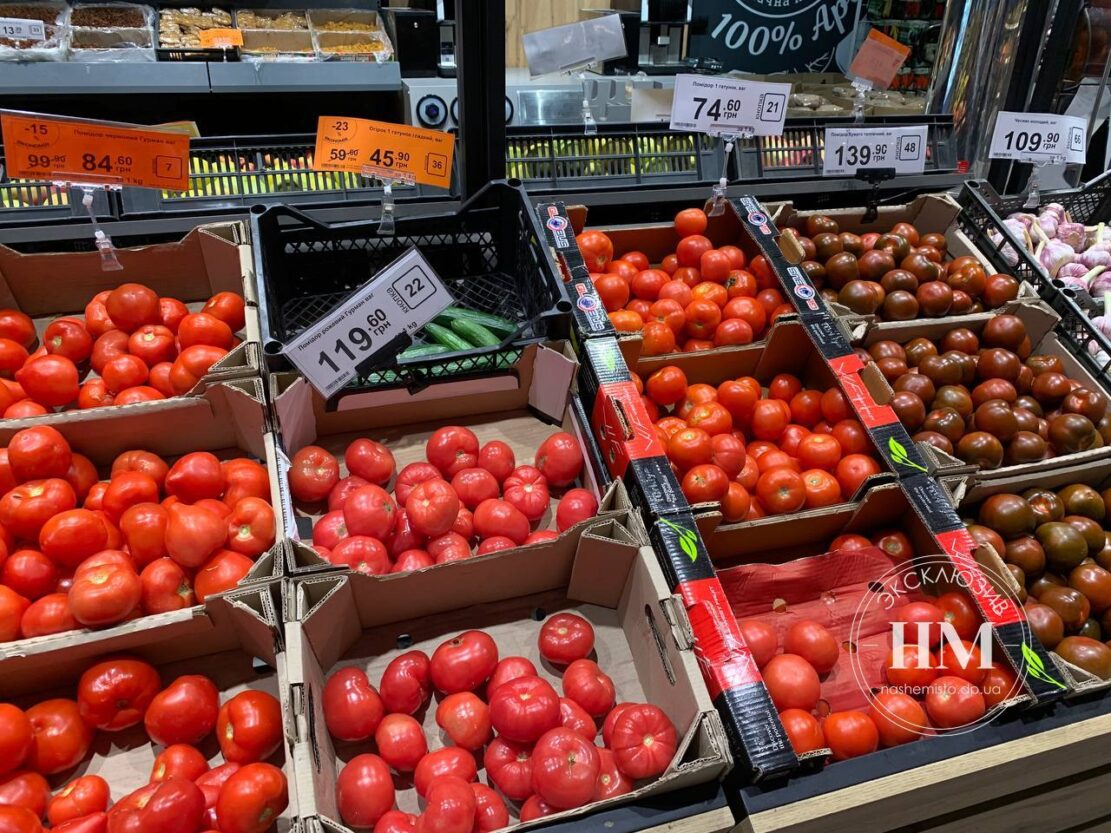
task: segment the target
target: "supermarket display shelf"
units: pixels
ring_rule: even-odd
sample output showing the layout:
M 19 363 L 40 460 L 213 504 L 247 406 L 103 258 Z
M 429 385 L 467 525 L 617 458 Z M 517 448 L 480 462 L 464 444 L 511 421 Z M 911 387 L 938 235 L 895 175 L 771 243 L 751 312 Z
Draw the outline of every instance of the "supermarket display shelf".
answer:
M 337 61 L 313 63 L 212 63 L 190 62 L 118 63 L 73 63 L 59 62 L 5 63 L 0 66 L 0 95 L 65 95 L 77 93 L 128 94 L 271 92 L 312 92 L 328 90 L 397 91 L 401 89 L 400 65 L 395 62 L 382 63 Z

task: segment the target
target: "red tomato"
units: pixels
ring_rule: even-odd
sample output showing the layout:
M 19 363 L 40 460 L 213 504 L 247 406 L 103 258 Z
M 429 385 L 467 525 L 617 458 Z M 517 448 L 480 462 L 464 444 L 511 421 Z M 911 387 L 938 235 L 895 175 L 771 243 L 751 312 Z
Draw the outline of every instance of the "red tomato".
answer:
M 927 650 L 919 651 L 915 645 L 904 645 L 901 657 L 897 658 L 894 651 L 889 652 L 885 666 L 885 676 L 888 682 L 902 693 L 919 697 L 925 694 L 927 688 L 938 676 L 935 658 Z
M 471 785 L 462 779 L 452 776 L 447 776 L 433 783 L 428 790 L 425 809 L 418 822 L 422 833 L 470 833 L 476 827 L 477 801 L 476 794 Z
M 130 354 L 124 354 L 111 359 L 102 367 L 100 374 L 109 392 L 114 394 L 118 394 L 126 389 L 145 384 L 149 377 L 149 368 L 138 356 Z
M 247 574 L 253 566 L 251 559 L 239 553 L 222 549 L 213 554 L 195 573 L 193 581 L 196 603 L 203 603 L 207 597 L 233 589 Z
M 33 743 L 33 729 L 25 713 L 15 705 L 0 702 L 0 777 L 22 764 Z
M 558 665 L 566 665 L 589 656 L 593 649 L 595 636 L 593 628 L 589 622 L 576 614 L 568 613 L 559 613 L 547 619 L 541 629 L 538 640 L 540 654 L 546 660 Z
M 444 777 L 453 776 L 468 782 L 477 780 L 477 764 L 472 754 L 461 747 L 451 746 L 436 750 L 425 755 L 414 769 L 413 782 L 418 794 L 424 798 L 434 783 Z
M 89 627 L 102 627 L 123 621 L 135 610 L 141 600 L 142 586 L 138 575 L 130 564 L 105 563 L 87 569 L 83 566 L 75 575 L 69 594 L 70 611 L 78 622 Z
M 989 709 L 1018 695 L 1021 691 L 1021 687 L 1016 676 L 1010 668 L 999 662 L 995 662 L 987 671 L 979 686 L 984 697 L 985 703 Z
M 703 402 L 694 406 L 686 416 L 689 426 L 703 429 L 711 436 L 728 433 L 733 429 L 732 417 L 727 409 L 718 402 Z
M 375 742 L 379 755 L 397 772 L 412 772 L 428 751 L 423 726 L 408 714 L 390 714 L 382 718 L 374 733 Z
M 784 653 L 796 654 L 811 664 L 818 673 L 822 674 L 832 670 L 838 659 L 840 647 L 831 633 L 819 623 L 809 620 L 799 620 L 789 628 L 784 638 Z
M 589 271 L 594 272 L 604 272 L 607 266 L 613 257 L 613 247 L 612 243 L 607 235 L 598 231 L 586 231 L 576 236 L 576 242 Z
M 844 495 L 853 496 L 866 479 L 880 472 L 880 468 L 877 462 L 872 458 L 863 454 L 848 454 L 837 465 L 835 473 Z
M 486 469 L 479 467 L 462 469 L 454 475 L 451 482 L 451 486 L 462 502 L 469 509 L 473 509 L 484 500 L 498 497 L 500 493 L 499 481 Z
M 556 525 L 559 532 L 563 532 L 582 521 L 595 517 L 598 511 L 598 501 L 588 489 L 576 488 L 565 493 L 558 503 L 556 514 Z
M 373 833 L 414 833 L 417 820 L 417 816 L 397 810 L 390 810 L 383 814 L 373 828 Z
M 537 450 L 534 464 L 543 474 L 551 485 L 558 487 L 564 487 L 573 483 L 581 471 L 583 463 L 583 454 L 577 440 L 568 432 L 558 432 L 547 437 Z
M 870 449 L 870 443 L 866 432 L 860 422 L 854 419 L 845 419 L 834 424 L 831 430 L 831 434 L 838 442 L 842 449 L 844 454 L 866 454 Z
M 136 725 L 142 721 L 146 711 L 162 687 L 158 671 L 147 662 L 137 659 L 120 657 L 103 661 L 92 666 L 81 676 L 77 690 L 77 702 L 81 716 L 89 726 L 105 731 L 118 731 Z
M 348 567 L 358 572 L 369 575 L 382 575 L 390 571 L 390 563 L 386 548 L 378 539 L 361 535 L 355 535 L 344 538 L 336 544 L 328 556 L 328 560 L 335 565 Z
M 807 469 L 816 468 L 831 472 L 836 466 L 842 455 L 842 449 L 837 439 L 831 435 L 813 433 L 808 435 L 801 440 L 798 446 L 796 455 L 801 465 Z
M 33 601 L 56 590 L 59 578 L 58 570 L 52 560 L 41 552 L 36 550 L 25 549 L 17 551 L 8 556 L 0 570 L 0 581 L 22 596 Z
M 436 722 L 445 732 L 454 744 L 473 752 L 483 747 L 492 738 L 489 709 L 485 702 L 471 692 L 459 692 L 449 695 L 440 701 L 436 711 Z
M 762 503 L 771 514 L 783 514 L 799 511 L 806 503 L 805 484 L 800 474 L 788 468 L 776 467 L 766 471 L 760 475 L 756 485 L 756 493 Z
M 141 590 L 140 605 L 144 613 L 150 614 L 166 612 L 190 607 L 197 602 L 189 577 L 180 565 L 168 558 L 159 558 L 145 566 L 140 575 Z
M 159 315 L 162 325 L 166 327 L 172 332 L 176 334 L 181 322 L 189 312 L 188 308 L 180 300 L 169 297 L 163 297 L 159 299 Z M 209 312 L 206 308 L 204 311 Z
M 267 759 L 282 743 L 282 716 L 279 702 L 274 696 L 262 691 L 247 690 L 238 694 L 225 703 L 219 710 L 217 722 L 217 737 L 224 759 L 229 762 L 246 764 Z
M 779 711 L 791 708 L 797 708 L 807 711 L 813 711 L 820 696 L 820 684 L 817 672 L 804 658 L 793 654 L 781 654 L 771 659 L 762 669 L 762 675 L 774 704 Z
M 670 276 L 662 270 L 656 269 L 648 269 L 635 273 L 630 282 L 630 288 L 634 297 L 652 302 L 657 300 L 661 287 L 670 280 Z
M 877 728 L 880 744 L 884 747 L 896 746 L 918 739 L 929 726 L 926 714 L 921 705 L 914 698 L 902 693 L 890 691 L 880 691 L 874 695 L 869 716 Z
M 720 501 L 727 491 L 730 481 L 728 477 L 720 467 L 712 464 L 701 464 L 692 468 L 684 475 L 681 486 L 683 493 L 692 503 L 711 502 Z
M 732 267 L 731 261 L 728 255 L 721 251 L 712 249 L 702 253 L 699 263 L 699 269 L 702 278 L 707 281 L 712 281 L 718 284 L 723 284 L 728 277 Z
M 257 558 L 275 542 L 276 530 L 275 515 L 270 505 L 266 500 L 256 497 L 244 497 L 236 503 L 227 519 L 227 549 Z
M 395 469 L 395 462 L 392 452 L 383 444 L 362 437 L 349 444 L 343 456 L 349 473 L 368 482 L 384 487 L 393 476 Z
M 493 440 L 482 446 L 478 458 L 478 465 L 491 473 L 500 484 L 511 474 L 515 467 L 515 456 L 510 446 L 501 440 Z
M 775 629 L 760 620 L 754 619 L 748 619 L 737 622 L 743 637 L 752 654 L 758 668 L 763 668 L 778 652 L 778 639 Z
M 155 696 L 144 715 L 144 724 L 148 734 L 154 742 L 167 746 L 177 743 L 197 744 L 206 737 L 215 727 L 219 711 L 218 693 L 212 682 L 206 677 L 198 675 L 185 675 L 179 677 Z
M 148 383 L 165 397 L 170 397 L 178 395 L 171 380 L 171 373 L 175 364 L 169 362 L 158 362 L 150 367 Z M 107 387 L 103 384 L 103 390 L 100 395 L 108 398 L 108 402 L 102 402 L 99 404 L 112 404 L 111 397 L 107 392 Z M 92 384 L 100 380 L 89 380 L 86 385 Z
M 627 304 L 630 296 L 630 286 L 628 280 L 617 274 L 595 275 L 594 286 L 605 309 L 609 312 L 619 311 Z
M 437 564 L 467 559 L 471 557 L 471 549 L 469 541 L 457 533 L 452 531 L 427 542 L 427 551 L 435 560 Z
M 158 503 L 148 502 L 131 505 L 125 510 L 119 520 L 121 533 L 132 557 L 138 566 L 143 567 L 166 555 L 165 535 L 169 517 L 168 511 Z M 44 537 L 50 524 L 43 529 Z M 89 510 L 72 510 L 76 512 Z
M 412 463 L 407 465 L 399 472 L 394 489 L 398 503 L 403 505 L 414 488 L 421 483 L 429 480 L 441 478 L 441 473 L 437 468 L 429 463 Z
M 156 757 L 151 771 L 150 782 L 155 783 L 178 777 L 194 782 L 210 770 L 205 756 L 193 746 L 185 744 L 175 744 L 165 749 Z
M 159 490 L 157 482 L 148 474 L 137 471 L 124 471 L 113 476 L 103 495 L 102 508 L 113 522 L 120 522 L 125 511 L 135 505 L 158 502 Z
M 490 677 L 498 663 L 498 649 L 492 638 L 483 631 L 469 630 L 439 645 L 431 658 L 429 671 L 431 680 L 436 689 L 446 694 L 475 690 Z
M 199 383 L 213 365 L 224 357 L 228 351 L 221 348 L 205 345 L 195 345 L 182 350 L 171 366 L 169 380 L 175 394 L 182 394 L 186 393 Z
M 976 685 L 964 679 L 954 676 L 940 676 L 930 685 L 925 698 L 926 711 L 933 725 L 943 729 L 958 728 L 974 722 L 983 716 L 987 710 L 985 698 Z
M 981 617 L 966 593 L 959 591 L 952 591 L 939 596 L 936 601 L 936 605 L 943 613 L 943 621 L 952 625 L 959 637 L 963 640 L 970 640 L 974 638 L 981 623 Z
M 560 700 L 560 720 L 563 727 L 574 731 L 593 743 L 598 731 L 595 721 L 584 709 L 575 702 L 563 696 Z
M 9 641 L 19 638 L 21 620 L 31 604 L 31 602 L 0 583 L 0 641 Z
M 205 304 L 201 311 L 217 318 L 225 323 L 234 331 L 238 332 L 245 327 L 245 306 L 244 299 L 234 292 L 224 291 L 213 295 Z
M 33 812 L 36 818 L 42 818 L 45 814 L 50 796 L 50 785 L 40 773 L 24 770 L 16 770 L 0 778 L 0 807 L 6 805 L 20 807 Z
M 72 487 L 64 480 L 56 478 L 28 482 L 15 487 L 0 498 L 0 521 L 9 533 L 26 540 L 38 540 L 41 528 L 55 515 L 74 508 L 76 497 Z
M 292 495 L 296 500 L 311 503 L 324 500 L 339 480 L 339 464 L 333 455 L 319 446 L 305 446 L 294 455 L 289 472 L 289 484 Z
M 12 309 L 1 309 L 0 314 L 0 337 L 12 340 L 28 348 L 35 341 L 36 333 L 33 320 L 25 313 Z
M 418 485 L 410 494 L 406 501 L 405 510 L 411 526 L 416 533 L 428 537 L 436 537 L 450 531 L 460 510 L 460 500 L 454 489 L 444 480 L 429 480 Z M 348 522 L 349 529 L 355 531 L 349 517 Z M 358 499 L 360 493 L 356 493 L 351 500 Z M 382 493 L 388 501 L 388 495 Z M 376 536 L 383 537 L 384 533 Z
M 911 602 L 897 609 L 892 621 L 909 623 L 914 627 L 904 628 L 904 639 L 906 643 L 918 644 L 919 634 L 925 629 L 927 637 L 926 645 L 931 648 L 936 648 L 941 640 L 941 632 L 940 623 L 944 621 L 944 612 L 937 606 L 929 602 Z
M 680 210 L 674 218 L 674 226 L 677 233 L 681 238 L 702 234 L 706 230 L 708 223 L 707 215 L 702 209 L 693 208 Z
M 214 316 L 204 312 L 187 314 L 179 324 L 177 335 L 178 341 L 182 349 L 197 345 L 218 347 L 226 350 L 231 348 L 233 341 L 233 332 L 227 324 Z
M 110 797 L 108 783 L 101 777 L 94 775 L 83 775 L 70 782 L 50 800 L 47 809 L 47 819 L 54 826 L 95 813 L 104 812 L 107 808 Z
M 561 724 L 559 699 L 554 689 L 543 679 L 533 676 L 521 676 L 502 684 L 490 697 L 490 717 L 493 728 L 505 739 L 523 743 L 536 741 L 544 732 Z
M 169 470 L 165 479 L 165 489 L 168 494 L 176 496 L 186 503 L 193 503 L 206 498 L 219 499 L 225 489 L 224 472 L 218 458 L 209 452 L 193 452 L 178 459 Z
M 408 572 L 421 569 L 432 566 L 436 563 L 432 556 L 424 550 L 420 549 L 406 550 L 399 554 L 390 571 L 396 573 Z
M 661 708 L 650 704 L 634 704 L 623 710 L 614 723 L 610 744 L 620 771 L 633 780 L 658 776 L 664 772 L 674 756 L 677 748 L 677 737 L 675 727 Z
M 214 512 L 202 506 L 192 506 L 181 503 L 175 503 L 168 508 L 168 517 L 165 535 L 165 542 L 168 555 L 184 567 L 195 568 L 201 565 L 223 545 L 227 537 L 227 525 L 221 517 Z
M 83 720 L 77 702 L 66 699 L 44 700 L 25 711 L 31 726 L 34 740 L 26 761 L 28 767 L 43 775 L 49 775 L 67 770 L 83 760 L 91 745 L 93 738 L 93 731 Z
M 114 399 L 113 404 L 122 406 L 142 402 L 157 401 L 167 398 L 155 388 L 147 385 L 139 385 L 122 390 Z
M 679 265 L 685 267 L 698 268 L 703 254 L 713 249 L 713 245 L 711 241 L 700 234 L 684 236 L 676 247 L 676 254 Z
M 265 467 L 254 461 L 242 457 L 222 462 L 225 490 L 222 500 L 229 506 L 234 506 L 243 497 L 257 497 L 269 502 L 271 496 L 269 478 Z
M 7 447 L 9 464 L 13 474 L 19 482 L 55 477 L 65 477 L 72 463 L 72 452 L 68 442 L 54 427 L 40 426 L 17 431 L 10 439 Z
M 43 827 L 35 813 L 23 807 L 0 805 L 0 829 L 6 833 L 42 833 Z
M 565 695 L 580 705 L 593 717 L 603 717 L 613 706 L 615 698 L 615 688 L 612 681 L 595 662 L 587 659 L 577 659 L 569 664 L 563 674 L 562 683 Z
M 69 610 L 67 593 L 58 592 L 46 595 L 27 606 L 20 619 L 15 623 L 24 638 L 30 638 L 64 632 L 79 627 Z M 13 598 L 23 598 L 4 587 L 0 592 L 0 633 L 3 633 L 3 601 L 5 591 Z M 0 754 L 4 750 L 0 747 Z
M 537 795 L 549 805 L 562 809 L 569 809 L 584 805 L 592 800 L 601 764 L 597 749 L 579 734 L 562 727 L 549 730 L 538 741 L 532 753 L 532 786 Z
M 913 546 L 905 533 L 897 530 L 887 530 L 874 534 L 872 540 L 873 544 L 881 549 L 897 563 L 902 563 L 910 560 L 914 555 Z M 972 628 L 973 634 L 976 628 Z
M 729 299 L 722 311 L 725 320 L 741 320 L 748 324 L 755 338 L 763 334 L 767 326 L 767 314 L 756 299 L 744 295 L 735 295 Z
M 363 535 L 378 539 L 384 539 L 393 528 L 397 518 L 397 507 L 390 495 L 381 487 L 371 484 L 360 488 L 351 493 L 344 505 L 342 511 L 347 531 L 351 535 Z M 455 514 L 454 510 L 444 529 L 449 529 Z M 407 511 L 410 525 L 417 531 L 411 514 Z M 431 519 L 433 513 L 427 513 Z
M 550 500 L 547 480 L 537 467 L 527 465 L 523 465 L 516 468 L 504 481 L 505 501 L 520 511 L 529 522 L 538 520 L 548 511 Z M 486 497 L 494 500 L 498 496 L 496 489 L 494 493 Z
M 381 698 L 368 680 L 365 672 L 361 668 L 348 667 L 331 674 L 325 685 L 323 695 L 323 709 L 327 728 L 334 738 L 346 741 L 362 741 L 373 735 L 385 712 Z
M 107 312 L 115 326 L 129 333 L 137 329 L 144 324 L 160 323 L 160 315 L 159 298 L 150 288 L 137 283 L 125 283 L 110 292 L 104 302 Z
M 782 401 L 765 399 L 755 403 L 752 412 L 752 434 L 759 440 L 773 441 L 779 439 L 788 425 L 790 417 L 790 410 L 788 405 Z
M 532 783 L 531 746 L 511 741 L 498 736 L 487 746 L 484 757 L 484 767 L 491 782 L 512 801 L 522 801 L 533 793 Z
M 619 770 L 613 750 L 599 747 L 598 752 L 600 761 L 599 772 L 592 801 L 598 801 L 626 794 L 633 790 L 633 782 Z
M 810 469 L 802 473 L 804 488 L 806 496 L 806 508 L 811 509 L 837 504 L 844 500 L 839 483 L 831 474 L 821 469 Z
M 130 335 L 128 342 L 128 348 L 131 353 L 139 358 L 149 367 L 162 363 L 168 362 L 172 363 L 178 352 L 173 331 L 164 325 L 158 324 L 150 324 L 141 327 Z M 90 353 L 92 344 L 90 340 Z
M 474 512 L 474 531 L 481 538 L 488 538 L 497 535 L 503 535 L 510 538 L 517 544 L 522 544 L 531 531 L 528 519 L 517 507 L 505 500 L 489 499 L 478 505 Z
M 878 749 L 879 735 L 876 725 L 867 714 L 857 711 L 841 711 L 828 714 L 823 723 L 823 730 L 828 747 L 833 751 L 832 760 L 842 760 L 870 753 Z
M 473 833 L 489 833 L 507 826 L 509 822 L 508 811 L 502 798 L 493 790 L 484 784 L 478 783 L 473 783 L 469 785 L 474 794 L 476 804 Z
M 89 458 L 84 455 L 75 453 L 72 457 L 71 464 L 64 477 L 73 488 L 78 502 L 84 501 L 92 487 L 99 481 L 99 474 L 95 466 Z
M 46 355 L 36 358 L 31 358 L 16 374 L 16 380 L 24 389 L 28 397 L 43 406 L 64 406 L 74 401 L 77 397 L 79 389 L 79 374 L 73 361 L 61 355 Z
M 469 429 L 458 426 L 445 426 L 433 433 L 426 443 L 426 456 L 429 462 L 439 470 L 444 477 L 449 478 L 462 469 L 476 467 L 478 458 L 479 446 L 477 437 Z
M 264 833 L 271 828 L 275 820 L 285 809 L 288 803 L 287 786 L 285 776 L 279 768 L 265 763 L 255 763 L 242 767 L 231 775 L 220 792 L 215 807 L 215 813 L 220 833 Z
M 801 755 L 825 748 L 826 744 L 821 725 L 817 719 L 811 713 L 795 708 L 791 708 L 780 712 L 779 717 L 796 754 Z
M 946 639 L 942 643 L 937 655 L 937 663 L 940 674 L 953 676 L 965 679 L 974 684 L 979 684 L 983 679 L 990 664 L 984 660 L 977 645 L 967 640 L 962 640 L 959 649 Z

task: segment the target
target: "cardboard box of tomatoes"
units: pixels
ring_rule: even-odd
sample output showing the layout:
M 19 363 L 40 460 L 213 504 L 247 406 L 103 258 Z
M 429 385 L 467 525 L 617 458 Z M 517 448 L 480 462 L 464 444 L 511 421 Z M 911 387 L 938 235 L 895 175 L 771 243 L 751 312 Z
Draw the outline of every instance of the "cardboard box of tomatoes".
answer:
M 1028 621 L 1040 641 L 1050 651 L 1062 678 L 1074 695 L 1111 686 L 1111 656 L 1104 641 L 1111 619 L 1107 612 L 1111 604 L 1111 561 L 1106 550 L 1108 515 L 1104 495 L 1111 497 L 1111 461 L 1105 459 L 1095 462 L 1077 463 L 1045 471 L 987 478 L 975 473 L 943 477 L 940 484 L 961 517 L 967 519 L 972 537 L 996 549 L 1024 594 Z
M 574 550 L 549 551 L 533 569 L 509 571 L 494 558 L 467 560 L 457 565 L 458 579 L 450 586 L 436 580 L 436 571 L 420 571 L 381 582 L 357 574 L 308 576 L 293 582 L 285 657 L 291 686 L 289 725 L 298 727 L 293 747 L 298 813 L 339 831 L 373 826 L 396 804 L 398 815 L 423 812 L 426 825 L 455 797 L 487 829 L 544 818 L 570 819 L 720 778 L 730 767 L 728 744 L 695 662 L 686 615 L 668 589 L 653 554 L 619 516 L 593 521 Z M 433 605 L 416 619 L 409 603 L 415 594 L 427 595 Z M 410 821 L 400 815 L 388 819 L 404 826 Z
M 0 248 L 0 364 L 5 376 L 0 394 L 0 418 L 27 424 L 61 424 L 89 411 L 116 409 L 139 412 L 162 400 L 200 394 L 208 383 L 258 375 L 260 365 L 259 326 L 251 269 L 251 250 L 241 223 L 218 223 L 197 227 L 178 240 L 116 248 L 113 257 L 120 268 L 106 269 L 99 251 L 80 251 L 88 245 L 87 231 L 74 231 L 75 241 L 44 243 L 18 240 Z
M 239 590 L 182 619 L 111 646 L 85 640 L 52 653 L 7 657 L 0 666 L 5 703 L 0 709 L 4 722 L 4 758 L 0 765 L 0 820 L 10 830 L 41 830 L 40 819 L 57 831 L 177 829 L 182 831 L 291 829 L 295 812 L 289 804 L 293 775 L 280 705 L 287 691 L 277 654 L 282 625 L 275 604 L 276 584 Z
M 260 379 L 211 383 L 199 395 L 156 402 L 132 412 L 80 413 L 53 426 L 20 427 L 0 422 L 0 441 L 8 461 L 0 515 L 7 555 L 0 569 L 3 633 L 0 658 L 55 655 L 85 645 L 107 650 L 139 643 L 165 627 L 200 617 L 228 589 L 281 576 L 282 560 L 271 550 L 279 534 L 262 439 L 266 425 Z M 60 478 L 54 470 L 68 459 L 69 470 Z M 109 557 L 126 546 L 130 553 L 121 560 Z

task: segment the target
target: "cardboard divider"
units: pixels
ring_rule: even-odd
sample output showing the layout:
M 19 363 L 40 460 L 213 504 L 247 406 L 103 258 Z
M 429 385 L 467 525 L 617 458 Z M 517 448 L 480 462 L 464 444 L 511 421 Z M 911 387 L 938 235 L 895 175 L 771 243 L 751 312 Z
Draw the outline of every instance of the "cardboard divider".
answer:
M 125 651 L 155 665 L 165 686 L 180 675 L 199 674 L 209 677 L 218 689 L 221 704 L 244 690 L 264 691 L 284 701 L 288 687 L 281 658 L 282 630 L 274 599 L 279 590 L 276 582 L 234 592 L 195 612 L 193 616 L 136 634 L 133 640 L 108 646 L 94 641 L 80 641 L 47 655 L 8 656 L 0 665 L 0 685 L 4 698 L 24 708 L 52 697 L 74 698 L 79 678 L 92 664 Z M 121 732 L 97 732 L 89 757 L 79 765 L 77 773 L 98 775 L 108 780 L 113 803 L 148 783 L 154 759 L 160 750 L 149 738 L 141 725 Z M 280 816 L 282 829 L 290 829 L 296 815 L 292 786 L 294 780 L 289 736 L 268 762 L 283 768 L 290 785 L 291 806 Z M 212 767 L 224 763 L 215 736 L 209 735 L 198 747 Z M 75 773 L 71 771 L 49 779 L 54 790 L 67 782 Z
M 77 414 L 80 418 L 55 425 L 74 450 L 89 457 L 102 477 L 108 477 L 113 460 L 126 450 L 146 450 L 165 458 L 171 465 L 176 458 L 195 451 L 210 451 L 220 458 L 250 457 L 265 463 L 266 454 L 263 436 L 267 424 L 261 380 L 246 379 L 237 381 L 213 383 L 198 395 L 148 403 L 149 408 L 123 414 L 123 409 L 94 409 Z M 198 605 L 177 611 L 141 616 L 104 629 L 84 629 L 0 643 L 0 660 L 6 669 L 9 659 L 25 656 L 51 656 L 71 650 L 74 645 L 90 644 L 106 651 L 110 645 L 123 648 L 166 626 L 205 617 L 212 605 L 221 603 L 219 594 Z M 260 582 L 268 582 L 283 575 L 284 563 L 279 545 L 260 556 L 240 584 L 241 588 Z M 18 429 L 9 420 L 0 422 L 0 447 L 6 446 Z M 282 537 L 276 508 L 276 539 Z
M 551 434 L 563 429 L 576 437 L 585 455 L 580 482 L 598 498 L 600 514 L 625 510 L 629 501 L 623 489 L 609 479 L 581 407 L 577 407 L 573 381 L 578 365 L 566 345 L 557 342 L 552 347 L 529 345 L 511 375 L 435 385 L 413 395 L 391 391 L 354 394 L 341 399 L 337 411 L 327 411 L 327 403 L 296 374 L 273 374 L 270 378 L 275 424 L 267 459 L 273 483 L 277 484 L 274 506 L 281 506 L 285 534 L 292 538 L 311 538 L 311 527 L 327 511 L 327 506 L 295 506 L 288 484 L 288 461 L 301 448 L 312 443 L 322 446 L 338 457 L 341 477 L 348 474 L 343 457 L 347 445 L 358 437 L 369 437 L 386 445 L 394 454 L 398 472 L 408 463 L 424 461 L 427 437 L 445 424 L 459 424 L 474 430 L 481 444 L 498 438 L 511 446 L 519 465 L 531 464 L 539 445 Z M 558 497 L 554 494 L 549 509 L 537 524 L 536 529 L 553 528 Z M 560 541 L 578 539 L 586 520 L 561 534 Z M 457 561 L 427 569 L 450 574 Z M 316 568 L 309 558 L 309 563 L 292 566 Z M 533 547 L 513 551 L 531 552 Z
M 214 364 L 200 382 L 183 397 L 97 409 L 133 413 L 145 412 L 167 401 L 198 396 L 212 383 L 258 375 L 261 364 L 260 329 L 254 283 L 251 250 L 244 225 L 238 221 L 197 226 L 179 240 L 115 249 L 123 271 L 104 271 L 98 251 L 41 251 L 38 244 L 32 252 L 22 252 L 7 246 L 0 246 L 0 308 L 16 309 L 32 317 L 39 339 L 53 320 L 70 314 L 83 320 L 85 307 L 99 291 L 112 290 L 124 282 L 143 283 L 159 294 L 181 299 L 192 312 L 199 311 L 210 296 L 225 290 L 241 295 L 246 303 L 243 342 Z M 45 424 L 58 426 L 81 418 L 86 411 L 70 410 L 17 420 L 0 420 L 0 428 L 14 423 L 22 427 Z
M 1029 488 L 1040 488 L 1055 491 L 1071 484 L 1085 484 L 1100 490 L 1111 487 L 1111 459 L 1104 459 L 1094 462 L 1079 462 L 1050 471 L 1029 473 L 1016 473 L 1007 477 L 987 478 L 973 472 L 942 477 L 940 486 L 958 513 L 965 518 L 975 519 L 980 504 L 990 496 L 1003 493 L 1021 494 Z M 1111 687 L 1111 680 L 1103 680 L 1065 660 L 1050 648 L 1050 655 L 1068 686 L 1071 695 L 1079 695 Z
M 700 676 L 690 641 L 690 630 L 653 557 L 636 534 L 615 517 L 595 521 L 584 533 L 577 547 L 553 555 L 553 571 L 502 571 L 486 558 L 462 563 L 489 578 L 499 577 L 496 587 L 470 580 L 430 599 L 432 609 L 420 617 L 397 605 L 397 589 L 359 574 L 311 576 L 291 583 L 286 661 L 291 689 L 287 722 L 298 729 L 293 748 L 298 806 L 303 819 L 316 818 L 325 828 L 344 832 L 335 802 L 334 783 L 344 761 L 366 749 L 366 744 L 334 744 L 326 729 L 321 708 L 323 683 L 336 668 L 354 665 L 366 668 L 373 683 L 399 651 L 416 649 L 431 653 L 438 644 L 469 628 L 479 628 L 493 635 L 502 656 L 523 655 L 535 661 L 539 674 L 559 689 L 559 671 L 539 659 L 536 638 L 543 618 L 559 610 L 576 611 L 595 626 L 597 660 L 615 681 L 618 699 L 651 702 L 664 710 L 675 724 L 681 743 L 667 773 L 627 795 L 544 818 L 545 822 L 588 817 L 595 810 L 627 804 L 720 778 L 730 767 L 729 743 Z M 418 807 L 414 788 L 398 790 L 398 808 L 414 813 Z M 434 702 L 422 715 L 428 735 L 437 738 Z M 404 582 L 421 582 L 422 576 L 418 572 L 399 578 Z M 511 825 L 517 813 L 510 803 Z

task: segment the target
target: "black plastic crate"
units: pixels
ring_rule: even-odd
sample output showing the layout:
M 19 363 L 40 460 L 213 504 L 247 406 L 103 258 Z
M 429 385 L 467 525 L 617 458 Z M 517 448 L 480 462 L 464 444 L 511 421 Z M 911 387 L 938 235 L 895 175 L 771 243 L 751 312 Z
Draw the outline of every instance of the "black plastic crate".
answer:
M 724 146 L 716 137 L 700 133 L 672 131 L 661 125 L 617 124 L 598 124 L 596 134 L 586 135 L 582 126 L 507 128 L 506 177 L 520 179 L 528 189 L 551 191 L 631 186 L 714 183 L 722 177 L 725 164 Z
M 1073 348 L 1097 375 L 1107 374 L 1111 358 L 1111 341 L 1092 324 L 1091 317 L 1102 314 L 1102 305 L 1083 292 L 1067 288 L 1060 281 L 1052 280 L 1035 256 L 1014 235 L 1003 222 L 1004 218 L 1017 211 L 1037 212 L 1038 208 L 1027 208 L 1025 195 L 1001 196 L 985 181 L 971 181 L 966 183 L 958 198 L 962 209 L 957 219 L 962 229 L 988 258 L 997 271 L 1011 274 L 1035 287 L 1041 297 L 1053 306 L 1062 317 L 1060 329 Z M 1111 170 L 1079 188 L 1040 192 L 1039 205 L 1055 202 L 1063 205 L 1073 221 L 1090 224 L 1104 220 L 1111 221 Z
M 159 191 L 155 189 L 123 189 L 122 214 L 127 217 L 151 214 L 182 214 L 203 211 L 242 211 L 253 205 L 289 204 L 320 207 L 350 201 L 381 202 L 383 185 L 353 173 L 312 170 L 315 145 L 315 134 L 229 137 L 192 139 L 190 149 L 190 189 L 186 191 Z M 421 185 L 398 184 L 392 189 L 396 201 L 431 198 L 442 199 L 450 196 L 452 191 Z
M 951 115 L 915 115 L 908 116 L 869 117 L 859 124 L 850 117 L 826 118 L 787 118 L 782 136 L 761 136 L 738 141 L 734 149 L 738 182 L 749 182 L 764 179 L 778 180 L 823 178 L 824 139 L 826 127 L 853 126 L 870 127 L 927 125 L 925 173 L 947 174 L 957 171 L 957 156 L 953 136 L 953 120 Z
M 380 236 L 378 220 L 325 224 L 292 207 L 277 206 L 253 213 L 251 219 L 264 354 L 271 369 L 289 368 L 281 347 L 328 313 L 414 244 L 431 264 L 460 306 L 514 320 L 518 327 L 498 345 L 402 362 L 354 381 L 344 390 L 400 386 L 417 387 L 449 377 L 485 375 L 508 370 L 520 357 L 523 347 L 533 342 L 568 336 L 571 307 L 559 268 L 550 254 L 543 231 L 523 189 L 496 181 L 451 213 L 397 218 L 395 236 Z

